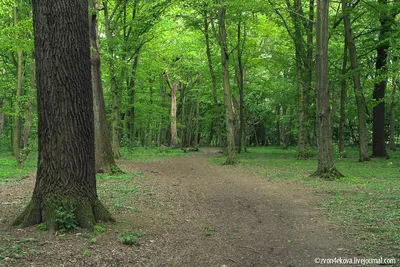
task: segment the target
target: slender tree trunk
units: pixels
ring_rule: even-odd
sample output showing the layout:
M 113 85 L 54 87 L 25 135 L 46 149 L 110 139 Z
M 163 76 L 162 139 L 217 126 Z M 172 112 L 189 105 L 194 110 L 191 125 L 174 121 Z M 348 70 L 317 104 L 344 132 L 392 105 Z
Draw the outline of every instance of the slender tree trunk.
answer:
M 114 158 L 111 142 L 109 127 L 106 115 L 106 111 L 102 85 L 101 72 L 101 62 L 100 47 L 98 37 L 98 29 L 97 10 L 102 10 L 98 3 L 92 0 L 89 0 L 89 6 L 96 10 L 96 11 L 89 13 L 90 31 L 91 59 L 91 71 L 93 94 L 94 121 L 95 137 L 95 170 L 109 173 L 118 169 L 117 168 Z
M 368 139 L 367 126 L 366 105 L 361 85 L 356 48 L 352 33 L 352 30 L 347 1 L 346 0 L 342 0 L 342 6 L 345 29 L 346 40 L 349 51 L 349 55 L 352 69 L 354 74 L 353 73 L 354 88 L 358 114 L 359 150 L 359 161 L 362 162 L 370 160 L 368 153 Z
M 276 116 L 277 114 L 276 121 L 276 135 L 277 143 L 276 141 L 277 146 L 280 146 L 281 144 L 281 133 L 280 129 L 281 125 L 280 120 L 280 111 L 281 107 L 278 105 L 276 109 Z
M 186 103 L 185 86 L 182 86 L 180 94 L 181 102 L 181 124 L 185 126 L 186 130 L 186 135 L 184 130 L 183 126 L 180 131 L 181 142 L 182 146 L 188 146 L 189 143 L 190 145 L 190 134 L 191 136 L 189 125 L 191 118 L 191 113 L 186 121 Z
M 346 119 L 345 106 L 347 91 L 347 76 L 346 78 L 347 70 L 348 52 L 347 43 L 345 39 L 344 50 L 344 55 L 342 67 L 341 91 L 341 97 L 340 112 L 339 133 L 339 153 L 341 157 L 346 157 L 345 152 L 345 123 Z
M 332 139 L 330 127 L 330 107 L 329 74 L 328 51 L 329 36 L 328 29 L 329 0 L 317 0 L 317 10 L 316 33 L 316 83 L 317 105 L 318 135 L 319 139 L 318 146 L 318 166 L 317 171 L 312 175 L 328 178 L 333 178 L 341 176 L 343 175 L 334 168 L 332 145 Z
M 284 149 L 288 149 L 289 145 L 289 129 L 288 124 L 285 119 L 285 121 L 283 125 L 283 147 Z M 285 106 L 283 106 L 282 111 L 282 116 L 285 118 L 287 116 L 287 107 Z
M 118 103 L 119 95 L 119 90 L 117 85 L 115 65 L 114 59 L 115 60 L 113 40 L 113 36 L 111 28 L 111 24 L 107 2 L 104 2 L 104 16 L 107 42 L 109 58 L 108 62 L 110 71 L 110 87 L 112 102 L 112 124 L 111 126 L 112 130 L 111 132 L 112 146 L 114 157 L 117 159 L 121 157 L 120 151 L 119 134 L 119 122 L 120 118 L 119 113 L 119 107 Z
M 16 158 L 17 162 L 19 162 L 22 143 L 21 145 L 22 123 L 20 101 L 22 94 L 22 67 L 23 51 L 18 49 L 17 54 L 17 75 L 16 92 L 14 106 L 14 119 L 13 142 L 13 152 Z M 14 9 L 14 25 L 17 26 L 18 22 L 17 6 L 15 4 Z M 18 39 L 18 35 L 15 31 L 15 39 Z
M 305 78 L 306 89 L 305 94 L 305 113 L 307 132 L 307 137 L 306 141 L 312 146 L 314 145 L 312 141 L 310 132 L 311 125 L 306 121 L 311 120 L 316 121 L 316 116 L 311 116 L 309 109 L 310 105 L 310 94 L 313 90 L 312 81 L 313 83 L 313 63 L 314 57 L 313 52 L 314 42 L 313 44 L 314 15 L 314 11 L 315 7 L 314 4 L 314 0 L 309 0 L 309 19 L 307 27 L 306 25 L 307 35 L 307 55 L 304 63 L 305 73 L 306 71 Z M 301 6 L 299 9 L 301 10 Z
M 227 158 L 224 164 L 234 164 L 235 152 L 234 122 L 233 114 L 232 99 L 231 91 L 230 87 L 229 64 L 229 54 L 227 42 L 227 35 L 225 22 L 226 8 L 222 6 L 218 10 L 218 14 L 219 34 L 221 50 L 222 70 L 222 74 L 224 93 L 225 119 L 226 123 L 227 145 Z M 217 0 L 218 4 L 223 4 L 225 0 Z
M 207 17 L 207 12 L 208 11 L 204 10 L 204 23 L 205 31 L 204 31 L 206 42 L 206 50 L 208 62 L 209 69 L 212 83 L 213 95 L 214 104 L 216 121 L 217 133 L 217 145 L 222 146 L 222 140 L 221 121 L 221 117 L 219 109 L 218 100 L 217 84 L 215 72 L 213 66 L 213 64 L 211 54 L 209 35 L 209 23 Z
M 140 49 L 135 56 L 134 59 L 132 66 L 131 76 L 129 82 L 129 119 L 128 128 L 129 138 L 131 142 L 134 142 L 135 134 L 135 104 L 136 78 L 136 74 L 139 61 L 140 51 Z
M 387 83 L 387 78 L 386 76 L 388 71 L 387 66 L 387 59 L 390 46 L 390 38 L 392 25 L 394 22 L 394 17 L 389 16 L 387 10 L 382 10 L 380 21 L 381 27 L 379 36 L 378 45 L 376 49 L 377 53 L 376 64 L 376 78 L 380 81 L 376 83 L 373 93 L 373 98 L 377 103 L 373 108 L 373 116 L 372 139 L 372 157 L 382 157 L 387 158 L 389 157 L 386 150 L 385 121 L 385 104 L 384 100 Z M 377 0 L 382 6 L 382 8 L 388 8 L 388 0 Z
M 308 93 L 307 87 L 311 81 L 307 81 L 307 69 L 305 69 L 306 65 L 307 57 L 307 53 L 304 42 L 303 34 L 305 27 L 302 16 L 303 14 L 302 4 L 301 0 L 294 0 L 294 11 L 292 14 L 292 19 L 294 27 L 294 38 L 296 62 L 297 73 L 298 89 L 298 144 L 299 148 L 298 159 L 308 159 L 307 144 L 307 120 L 308 122 L 307 113 L 307 97 Z
M 200 110 L 200 106 L 199 102 L 196 102 L 196 113 L 195 130 L 194 147 L 197 148 L 199 147 L 199 126 Z
M 171 123 L 170 127 L 171 131 L 171 146 L 178 147 L 179 147 L 177 131 L 177 111 L 176 94 L 178 89 L 179 83 L 176 81 L 172 84 L 169 76 L 167 71 L 165 71 L 165 75 L 169 88 L 170 88 L 171 102 L 170 114 L 171 118 Z
M 98 199 L 96 188 L 95 167 L 93 100 L 91 81 L 88 11 L 88 2 L 75 0 L 57 0 L 53 1 L 33 0 L 33 16 L 35 40 L 35 49 L 37 72 L 38 104 L 38 128 L 39 146 L 38 167 L 35 187 L 31 201 L 19 217 L 15 220 L 14 225 L 20 225 L 24 227 L 45 222 L 49 229 L 54 230 L 58 228 L 57 219 L 57 210 L 61 208 L 64 211 L 73 213 L 76 221 L 81 228 L 92 228 L 98 220 L 106 221 L 113 220 L 110 214 Z
M 244 111 L 244 71 L 242 59 L 243 50 L 242 48 L 244 41 L 242 43 L 241 30 L 241 20 L 239 20 L 238 27 L 238 46 L 237 51 L 238 49 L 238 75 L 239 97 L 239 120 L 240 124 L 238 132 L 238 143 L 236 144 L 237 148 L 237 152 L 240 153 L 241 151 L 243 132 L 244 134 L 244 126 L 245 122 Z M 246 36 L 246 31 L 244 31 L 244 39 Z
M 396 114 L 395 110 L 396 104 L 396 100 L 395 100 L 397 85 L 396 77 L 393 77 L 393 88 L 391 94 L 390 114 L 391 118 L 390 119 L 390 133 L 389 144 L 390 150 L 394 151 L 396 150 L 395 135 L 395 128 Z

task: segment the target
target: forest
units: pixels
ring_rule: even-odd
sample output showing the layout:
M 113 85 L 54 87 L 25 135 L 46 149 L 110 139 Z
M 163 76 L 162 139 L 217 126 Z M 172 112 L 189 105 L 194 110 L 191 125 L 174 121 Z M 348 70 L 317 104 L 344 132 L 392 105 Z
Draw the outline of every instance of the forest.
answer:
M 24 266 L 35 264 L 77 266 L 307 266 L 342 263 L 337 258 L 352 260 L 352 264 L 384 264 L 394 266 L 400 262 L 400 153 L 400 109 L 398 88 L 400 84 L 400 2 L 396 0 L 159 0 L 112 0 L 83 2 L 76 0 L 1 0 L 0 8 L 0 136 L 0 266 Z

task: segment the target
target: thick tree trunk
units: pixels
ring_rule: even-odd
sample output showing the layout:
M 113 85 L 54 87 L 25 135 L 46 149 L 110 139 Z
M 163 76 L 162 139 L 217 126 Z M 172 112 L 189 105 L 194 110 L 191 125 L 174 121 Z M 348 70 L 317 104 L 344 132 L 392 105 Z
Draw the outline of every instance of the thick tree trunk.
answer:
M 372 147 L 372 157 L 382 157 L 387 158 L 389 157 L 386 150 L 385 121 L 385 104 L 384 100 L 387 83 L 387 78 L 386 76 L 388 71 L 387 66 L 387 59 L 390 46 L 390 38 L 392 25 L 394 22 L 394 17 L 391 17 L 386 10 L 382 10 L 380 21 L 381 27 L 379 37 L 378 45 L 376 49 L 377 53 L 376 64 L 376 78 L 380 81 L 375 84 L 373 94 L 373 98 L 377 103 L 373 108 L 373 116 L 372 139 L 373 146 Z M 377 0 L 383 7 L 387 9 L 388 1 L 386 0 Z
M 102 85 L 101 72 L 101 61 L 100 48 L 98 38 L 98 28 L 97 11 L 89 13 L 90 31 L 91 59 L 91 71 L 93 94 L 94 121 L 95 139 L 95 171 L 103 171 L 109 173 L 118 170 L 114 159 L 110 135 L 109 127 L 106 115 L 106 111 Z M 94 0 L 89 0 L 89 6 L 97 10 L 99 6 Z
M 113 38 L 111 27 L 111 21 L 109 16 L 109 12 L 107 2 L 104 2 L 104 16 L 107 42 L 108 48 L 109 58 L 108 62 L 110 71 L 110 87 L 112 102 L 112 123 L 111 127 L 112 129 L 111 134 L 113 154 L 116 159 L 121 157 L 120 151 L 119 134 L 119 123 L 120 119 L 119 114 L 119 107 L 118 103 L 119 99 L 119 90 L 117 85 L 115 65 Z
M 347 47 L 347 43 L 345 40 L 344 49 L 344 55 L 342 67 L 341 91 L 340 113 L 339 130 L 339 153 L 341 157 L 346 157 L 345 152 L 345 123 L 346 119 L 345 106 L 347 90 L 347 76 L 346 78 L 347 71 L 348 51 Z
M 53 1 L 33 0 L 33 16 L 35 39 L 35 49 L 37 72 L 38 104 L 38 130 L 39 144 L 38 167 L 35 187 L 31 201 L 21 215 L 15 220 L 14 225 L 20 225 L 24 227 L 45 222 L 51 230 L 57 229 L 57 209 L 61 208 L 65 211 L 73 213 L 76 221 L 80 227 L 91 228 L 98 220 L 113 220 L 110 214 L 101 203 L 98 198 L 96 190 L 94 134 L 93 100 L 91 80 L 88 11 L 88 2 L 75 0 L 57 0 Z
M 235 143 L 234 128 L 234 124 L 231 89 L 230 88 L 229 63 L 229 54 L 227 42 L 227 35 L 225 21 L 226 8 L 221 6 L 218 10 L 218 14 L 219 34 L 221 50 L 222 70 L 222 76 L 224 92 L 225 119 L 226 123 L 227 145 L 227 158 L 224 164 L 234 164 L 235 154 Z M 224 0 L 217 0 L 218 4 L 223 4 Z
M 217 141 L 217 145 L 222 146 L 222 140 L 221 121 L 221 117 L 219 109 L 218 100 L 217 84 L 215 72 L 213 66 L 213 64 L 211 54 L 209 35 L 209 23 L 207 17 L 207 12 L 208 11 L 204 10 L 204 23 L 205 31 L 204 31 L 206 42 L 206 50 L 208 62 L 209 69 L 212 83 L 213 95 L 214 104 L 216 121 L 217 135 L 218 140 Z
M 343 175 L 334 168 L 332 145 L 332 139 L 330 127 L 330 108 L 329 75 L 328 48 L 329 33 L 328 32 L 328 22 L 329 0 L 317 0 L 317 11 L 316 34 L 316 83 L 317 105 L 318 135 L 319 139 L 318 146 L 318 166 L 317 171 L 312 175 L 314 175 L 326 178 L 335 178 Z
M 390 114 L 391 118 L 390 119 L 390 131 L 389 146 L 390 150 L 394 151 L 396 150 L 395 133 L 396 110 L 395 111 L 396 104 L 395 95 L 396 97 L 397 82 L 395 77 L 393 77 L 393 88 L 391 94 Z
M 178 89 L 179 83 L 176 81 L 172 84 L 169 76 L 167 71 L 165 71 L 165 75 L 168 85 L 170 89 L 171 106 L 170 110 L 171 122 L 170 126 L 171 132 L 171 146 L 178 147 L 179 147 L 177 131 L 177 111 L 176 94 Z
M 351 66 L 353 73 L 354 88 L 358 114 L 358 128 L 359 136 L 358 140 L 359 144 L 359 161 L 362 162 L 370 160 L 368 153 L 368 139 L 367 126 L 366 105 L 361 85 L 360 74 L 358 68 L 358 62 L 356 48 L 352 33 L 352 29 L 351 24 L 348 8 L 346 0 L 342 0 L 343 20 L 344 20 L 346 40 L 349 51 Z

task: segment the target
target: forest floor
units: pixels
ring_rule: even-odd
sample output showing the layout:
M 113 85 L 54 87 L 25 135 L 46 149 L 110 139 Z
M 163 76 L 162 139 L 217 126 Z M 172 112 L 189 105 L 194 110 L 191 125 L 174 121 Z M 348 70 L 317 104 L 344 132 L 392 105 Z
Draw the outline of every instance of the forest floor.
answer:
M 325 209 L 317 204 L 325 197 L 312 188 L 305 187 L 296 182 L 261 179 L 260 175 L 241 165 L 227 166 L 210 163 L 210 159 L 217 155 L 217 149 L 205 149 L 184 157 L 142 162 L 123 160 L 118 163 L 129 174 L 114 176 L 98 175 L 98 186 L 99 196 L 115 217 L 117 223 L 101 223 L 97 232 L 90 233 L 81 228 L 66 234 L 41 231 L 36 227 L 18 229 L 9 226 L 29 200 L 34 184 L 33 174 L 15 183 L 0 184 L 0 265 L 9 266 L 288 266 L 315 266 L 314 259 L 362 257 L 355 251 L 355 240 L 348 235 L 348 229 L 329 220 Z M 129 246 L 120 241 L 136 243 L 136 237 L 139 244 Z

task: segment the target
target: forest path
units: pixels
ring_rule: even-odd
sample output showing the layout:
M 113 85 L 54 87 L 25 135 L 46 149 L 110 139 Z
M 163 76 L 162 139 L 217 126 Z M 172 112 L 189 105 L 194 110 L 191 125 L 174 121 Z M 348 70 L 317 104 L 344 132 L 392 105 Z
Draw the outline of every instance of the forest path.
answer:
M 217 149 L 205 149 L 186 157 L 159 161 L 147 162 L 119 161 L 120 166 L 133 175 L 120 177 L 99 176 L 98 183 L 99 196 L 116 218 L 117 223 L 99 223 L 105 229 L 105 233 L 86 233 L 86 229 L 79 229 L 65 235 L 39 231 L 34 227 L 19 229 L 9 226 L 30 199 L 35 181 L 33 174 L 15 184 L 0 185 L 0 266 L 105 266 L 183 266 L 236 266 L 283 267 L 316 266 L 313 259 L 353 256 L 349 250 L 351 243 L 343 236 L 343 231 L 326 219 L 325 210 L 318 207 L 319 196 L 312 191 L 292 182 L 269 181 L 260 177 L 239 166 L 226 166 L 210 164 L 208 158 L 216 155 Z M 120 243 L 120 233 L 146 232 L 147 228 L 150 232 L 139 238 L 140 246 L 128 246 Z
M 324 258 L 345 257 L 349 252 L 345 247 L 349 245 L 339 233 L 336 226 L 329 223 L 317 204 L 319 198 L 314 192 L 294 183 L 275 182 L 262 179 L 238 167 L 214 165 L 207 162 L 208 157 L 216 153 L 216 149 L 205 149 L 200 153 L 195 153 L 191 156 L 158 162 L 136 163 L 123 162 L 124 168 L 134 172 L 142 172 L 149 177 L 155 193 L 148 198 L 144 198 L 139 208 L 140 214 L 135 223 L 142 227 L 149 226 L 154 240 L 146 245 L 146 249 L 141 250 L 142 256 L 148 259 L 148 263 L 157 266 L 315 266 L 314 258 Z

